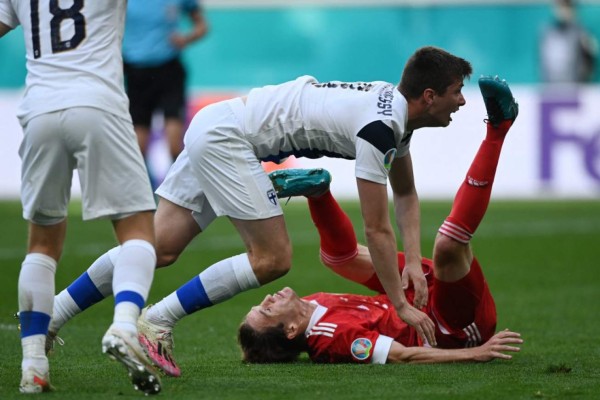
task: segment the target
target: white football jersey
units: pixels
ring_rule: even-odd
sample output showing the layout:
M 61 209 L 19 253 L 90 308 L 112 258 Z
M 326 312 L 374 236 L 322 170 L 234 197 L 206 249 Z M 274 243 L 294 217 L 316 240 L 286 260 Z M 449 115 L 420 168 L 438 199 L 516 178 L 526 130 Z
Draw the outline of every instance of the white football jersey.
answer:
M 394 85 L 387 82 L 344 82 L 334 81 L 321 83 L 311 76 L 304 76 L 284 84 L 253 89 L 246 99 L 245 126 L 246 137 L 252 144 L 259 159 L 265 161 L 280 162 L 290 155 L 309 158 L 336 157 L 356 160 L 355 172 L 356 177 L 379 183 L 386 184 L 390 166 L 394 158 L 400 158 L 408 153 L 412 132 L 407 132 L 407 102 Z
M 20 24 L 23 29 L 26 47 L 27 71 L 26 86 L 24 96 L 18 111 L 18 116 L 23 124 L 33 117 L 40 114 L 77 106 L 86 106 L 99 108 L 130 120 L 128 109 L 128 99 L 124 91 L 121 50 L 126 8 L 126 0 L 73 0 L 69 1 L 49 0 L 0 0 L 0 21 L 13 28 Z

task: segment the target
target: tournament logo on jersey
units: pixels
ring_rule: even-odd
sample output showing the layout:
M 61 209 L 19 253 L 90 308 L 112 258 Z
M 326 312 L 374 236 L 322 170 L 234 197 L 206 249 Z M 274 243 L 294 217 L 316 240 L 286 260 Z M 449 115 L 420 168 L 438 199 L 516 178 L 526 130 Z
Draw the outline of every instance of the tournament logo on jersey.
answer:
M 397 151 L 398 150 L 394 148 L 387 151 L 384 156 L 384 161 L 383 159 L 385 169 L 388 171 L 391 169 L 391 165 L 395 157 Z
M 351 352 L 352 356 L 359 360 L 365 360 L 370 356 L 372 348 L 372 343 L 369 339 L 365 338 L 358 338 L 353 341 L 351 345 Z
M 267 193 L 267 196 L 269 200 L 273 205 L 277 205 L 277 196 L 274 190 L 273 189 L 269 189 Z

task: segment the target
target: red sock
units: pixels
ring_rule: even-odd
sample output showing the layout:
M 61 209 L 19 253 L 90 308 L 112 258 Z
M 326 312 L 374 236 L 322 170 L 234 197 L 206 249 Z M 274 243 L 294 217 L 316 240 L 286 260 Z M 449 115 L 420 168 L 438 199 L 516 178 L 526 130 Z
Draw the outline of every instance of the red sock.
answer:
M 338 263 L 356 255 L 357 251 L 357 241 L 352 223 L 346 213 L 341 209 L 331 193 L 332 192 L 328 192 L 323 195 L 318 197 L 308 197 L 308 201 L 311 217 L 318 231 L 320 236 L 321 256 L 325 259 L 332 263 Z
M 504 139 L 512 123 L 511 121 L 505 121 L 495 128 L 491 124 L 487 125 L 487 137 L 482 143 L 469 169 L 465 180 L 456 194 L 451 212 L 441 227 L 440 232 L 462 242 L 467 243 L 473 235 L 486 213 L 491 195 L 492 187 Z

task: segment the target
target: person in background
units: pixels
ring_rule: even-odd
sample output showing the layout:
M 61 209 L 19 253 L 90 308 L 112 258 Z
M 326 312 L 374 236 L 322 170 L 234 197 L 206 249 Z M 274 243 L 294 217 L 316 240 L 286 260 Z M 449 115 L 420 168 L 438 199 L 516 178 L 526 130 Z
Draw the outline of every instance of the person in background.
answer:
M 543 30 L 539 46 L 542 82 L 549 83 L 582 83 L 592 81 L 598 54 L 598 46 L 596 38 L 589 33 L 577 20 L 575 0 L 554 0 L 554 20 Z
M 128 110 L 128 100 L 124 90 L 121 45 L 126 9 L 125 2 L 118 0 L 89 1 L 75 0 L 71 2 L 0 0 L 0 37 L 21 24 L 25 40 L 27 64 L 26 88 L 17 114 L 24 133 L 19 152 L 21 159 L 21 198 L 24 218 L 29 224 L 27 254 L 21 266 L 18 282 L 18 300 L 22 350 L 22 377 L 19 388 L 22 393 L 37 393 L 51 390 L 48 360 L 46 354 L 46 340 L 53 311 L 56 271 L 63 249 L 67 228 L 67 209 L 70 198 L 73 170 L 77 169 L 81 185 L 83 220 L 106 218 L 111 220 L 120 251 L 113 264 L 112 277 L 106 283 L 111 286 L 115 301 L 113 322 L 102 338 L 102 352 L 125 365 L 135 388 L 149 394 L 157 394 L 161 389 L 159 376 L 151 365 L 138 341 L 136 322 L 147 298 L 154 275 L 156 261 L 153 212 L 156 208 L 150 184 Z M 90 288 L 91 282 L 82 282 L 80 289 L 94 297 L 95 286 Z
M 163 112 L 163 130 L 172 163 L 180 153 L 183 147 L 183 138 L 186 121 L 186 70 L 181 59 L 183 49 L 207 35 L 208 27 L 201 8 L 197 0 L 128 0 L 125 32 L 123 42 L 123 54 L 126 89 L 130 102 L 130 111 L 140 147 L 146 161 L 153 187 L 157 187 L 161 179 L 155 174 L 147 158 L 147 151 L 150 144 L 153 115 L 157 112 Z M 185 33 L 180 30 L 181 16 L 187 16 L 191 22 L 191 29 Z

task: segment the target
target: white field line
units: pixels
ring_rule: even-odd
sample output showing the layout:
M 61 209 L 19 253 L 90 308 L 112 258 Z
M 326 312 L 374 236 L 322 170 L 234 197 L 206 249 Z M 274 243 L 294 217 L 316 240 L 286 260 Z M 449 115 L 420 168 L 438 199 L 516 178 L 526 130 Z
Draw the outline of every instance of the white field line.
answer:
M 5 323 L 0 324 L 0 331 L 18 331 L 18 322 L 15 318 L 15 323 L 13 324 L 3 324 Z

